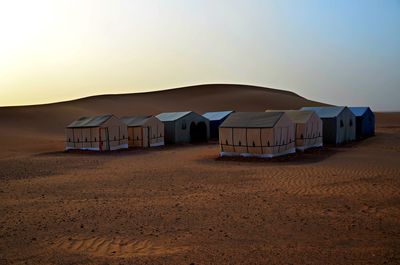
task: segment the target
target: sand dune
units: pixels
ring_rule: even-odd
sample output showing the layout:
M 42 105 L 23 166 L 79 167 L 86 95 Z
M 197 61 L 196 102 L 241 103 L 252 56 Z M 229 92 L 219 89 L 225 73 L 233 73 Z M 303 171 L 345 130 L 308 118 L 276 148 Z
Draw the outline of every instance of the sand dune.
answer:
M 262 111 L 268 108 L 286 109 L 312 105 L 321 105 L 322 103 L 314 102 L 287 91 L 252 86 L 236 85 L 222 85 L 214 84 L 189 87 L 153 92 L 116 95 L 106 95 L 96 96 L 65 102 L 43 105 L 16 107 L 8 107 L 0 108 L 0 123 L 4 126 L 11 128 L 22 128 L 32 132 L 37 131 L 48 133 L 60 134 L 66 125 L 78 117 L 109 113 L 121 116 L 140 114 L 156 114 L 167 111 L 182 111 L 191 110 L 199 112 L 213 111 L 231 109 L 242 111 Z

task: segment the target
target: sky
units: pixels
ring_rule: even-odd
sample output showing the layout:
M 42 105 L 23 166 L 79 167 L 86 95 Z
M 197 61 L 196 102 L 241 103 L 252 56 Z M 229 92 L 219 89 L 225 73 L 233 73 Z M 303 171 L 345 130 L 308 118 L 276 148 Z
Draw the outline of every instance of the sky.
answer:
M 142 92 L 206 83 L 234 83 L 264 86 L 292 91 L 310 99 L 338 105 L 370 105 L 374 110 L 385 111 L 400 110 L 400 0 L 186 0 L 24 0 L 0 0 L 0 106 L 21 105 L 55 102 L 100 94 Z

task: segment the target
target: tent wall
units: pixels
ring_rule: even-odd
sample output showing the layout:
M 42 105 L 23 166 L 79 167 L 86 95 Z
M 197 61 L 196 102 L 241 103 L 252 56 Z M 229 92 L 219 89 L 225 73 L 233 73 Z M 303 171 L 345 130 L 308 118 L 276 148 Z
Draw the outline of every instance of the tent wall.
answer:
M 129 127 L 128 130 L 128 143 L 129 147 L 145 147 L 144 144 L 147 143 L 147 138 L 144 138 L 143 133 L 144 135 L 143 128 L 144 127 Z
M 149 147 L 149 128 L 147 127 L 142 127 L 143 140 L 142 143 L 143 147 Z
M 91 128 L 82 128 L 81 132 L 82 134 L 82 148 L 85 149 L 89 149 L 91 146 L 90 137 L 91 139 Z
M 225 119 L 221 119 L 223 120 L 219 120 L 209 121 L 210 127 L 210 138 L 213 139 L 218 139 L 219 134 L 218 131 L 219 127 Z
M 265 154 L 273 154 L 274 132 L 273 128 L 261 128 L 261 139 L 262 147 L 261 145 L 262 153 Z
M 67 151 L 69 149 L 73 149 L 75 148 L 74 133 L 74 129 L 70 128 L 68 128 L 65 130 L 66 140 L 66 147 Z
M 90 128 L 90 132 L 91 138 L 90 137 L 91 144 L 91 148 L 94 150 L 99 150 L 99 128 Z
M 108 120 L 100 127 L 109 129 L 108 130 L 108 134 L 109 150 L 115 150 L 128 147 L 128 133 L 127 126 L 123 123 L 117 118 L 113 116 Z
M 336 144 L 337 134 L 337 119 L 336 117 L 334 118 L 322 118 L 323 126 L 323 143 L 326 144 Z
M 176 124 L 175 126 L 175 121 L 170 121 L 168 122 L 163 122 L 164 126 L 164 137 L 165 143 L 171 144 L 175 143 L 175 130 Z
M 74 130 L 74 138 L 75 146 L 77 149 L 81 149 L 83 148 L 82 141 L 82 128 L 77 128 L 75 129 Z
M 303 147 L 305 145 L 306 129 L 306 124 L 302 123 L 297 123 L 295 124 L 296 128 L 296 147 Z
M 99 150 L 103 151 L 110 150 L 109 134 L 108 129 L 109 128 L 98 128 L 99 130 Z
M 113 116 L 110 119 L 103 123 L 101 127 L 93 127 L 71 128 L 66 128 L 66 149 L 99 150 L 114 150 L 122 148 L 127 148 L 128 144 L 128 134 L 126 125 L 122 123 L 119 119 Z
M 373 112 L 368 108 L 368 109 L 362 116 L 356 117 L 356 138 L 359 139 L 372 136 L 375 135 L 375 116 Z
M 261 144 L 261 129 L 257 129 L 249 128 L 246 133 L 247 151 L 247 153 L 258 154 L 262 154 L 263 152 Z
M 219 128 L 219 140 L 221 151 L 225 153 L 248 154 L 260 155 L 265 154 L 271 154 L 273 149 L 271 145 L 273 141 L 273 128 Z
M 304 150 L 313 147 L 319 147 L 323 145 L 323 125 L 322 121 L 317 114 L 313 113 L 309 119 L 304 123 L 296 123 L 296 148 L 299 150 Z
M 233 134 L 233 128 L 219 128 L 219 139 L 220 147 L 222 152 L 227 152 L 234 153 L 235 151 L 234 145 L 233 142 L 234 137 Z
M 246 138 L 247 132 L 247 128 L 233 128 L 234 141 L 233 139 L 233 141 L 235 149 L 235 152 L 242 153 L 248 153 L 247 148 L 248 150 L 247 136 Z
M 209 139 L 209 120 L 200 115 L 192 112 L 187 115 L 183 117 L 172 122 L 164 122 L 164 129 L 165 135 L 164 133 L 166 143 L 188 143 L 191 141 L 190 126 L 193 121 L 196 125 L 200 122 L 203 122 L 206 126 L 207 139 Z
M 336 144 L 340 144 L 352 141 L 356 139 L 356 124 L 355 115 L 346 107 L 338 116 L 337 120 L 336 121 L 337 131 L 336 140 Z
M 295 152 L 295 126 L 294 124 L 285 113 L 273 128 L 274 134 L 274 141 L 275 145 L 273 148 L 273 155 L 276 156 L 282 154 L 291 153 Z
M 367 112 L 364 115 L 363 128 L 363 132 L 362 130 L 363 137 L 369 137 L 375 135 L 375 115 L 372 111 L 372 110 L 368 108 Z
M 148 143 L 147 145 L 151 147 L 156 146 L 164 145 L 164 125 L 160 120 L 155 117 L 151 117 L 146 121 L 145 125 L 148 129 L 148 133 L 149 137 L 148 138 Z
M 284 114 L 273 128 L 219 128 L 219 140 L 221 152 L 221 155 L 253 156 L 266 157 L 272 157 L 295 152 L 295 130 L 294 125 L 288 117 Z
M 134 141 L 130 141 L 130 146 L 139 147 L 149 147 L 164 145 L 164 124 L 159 120 L 155 117 L 150 117 L 142 126 L 134 127 L 130 127 L 129 130 L 132 131 Z

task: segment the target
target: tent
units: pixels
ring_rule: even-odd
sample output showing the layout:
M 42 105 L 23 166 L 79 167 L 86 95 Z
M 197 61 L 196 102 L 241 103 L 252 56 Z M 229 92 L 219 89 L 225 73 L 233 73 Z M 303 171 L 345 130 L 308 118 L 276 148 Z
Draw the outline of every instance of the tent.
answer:
M 236 156 L 273 157 L 287 154 L 295 152 L 295 131 L 294 124 L 284 112 L 234 112 L 220 126 L 219 130 L 220 152 L 220 156 Z
M 331 107 L 305 107 L 301 108 L 302 112 L 304 110 L 310 111 L 311 110 L 316 112 L 318 116 L 322 119 L 323 123 L 323 144 L 341 144 L 355 140 L 356 134 L 356 126 L 355 117 L 348 107 L 340 106 L 333 106 Z
M 128 117 L 122 117 L 121 121 L 127 125 L 128 129 L 128 143 L 129 147 L 151 147 L 160 146 L 164 145 L 164 125 L 160 120 L 153 116 L 130 116 Z
M 349 107 L 349 108 L 353 113 L 356 117 L 356 139 L 360 139 L 372 136 L 375 134 L 375 116 L 371 109 L 368 107 Z
M 184 112 L 171 112 L 161 113 L 156 116 L 159 120 L 163 122 L 164 126 L 164 137 L 166 143 L 187 143 L 204 142 L 208 141 L 209 137 L 209 120 L 194 112 L 190 111 L 186 111 Z
M 322 132 L 323 125 L 322 121 L 314 111 L 285 110 L 284 111 L 295 125 L 296 143 L 296 149 L 302 151 L 314 147 L 319 147 L 323 146 L 323 130 Z M 266 110 L 268 112 L 275 110 Z
M 208 119 L 210 124 L 210 138 L 213 139 L 218 139 L 219 133 L 219 127 L 222 123 L 233 111 L 219 111 L 217 112 L 208 112 L 203 114 L 202 116 Z
M 101 115 L 103 116 L 87 117 L 82 117 L 68 125 L 66 129 L 66 150 L 74 149 L 102 151 L 128 148 L 128 139 L 127 126 L 119 119 L 113 115 Z

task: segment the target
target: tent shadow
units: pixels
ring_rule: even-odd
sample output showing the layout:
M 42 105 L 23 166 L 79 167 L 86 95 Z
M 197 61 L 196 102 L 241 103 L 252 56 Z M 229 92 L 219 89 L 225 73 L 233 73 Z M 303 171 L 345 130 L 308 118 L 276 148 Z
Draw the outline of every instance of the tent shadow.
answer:
M 284 164 L 289 164 L 296 165 L 307 164 L 318 163 L 327 159 L 340 152 L 345 152 L 341 148 L 335 147 L 322 147 L 320 148 L 313 148 L 303 151 L 298 151 L 295 153 L 277 157 L 271 158 L 246 157 L 218 157 L 213 159 L 216 161 L 245 162 L 250 163 L 279 164 L 281 163 Z
M 126 149 L 122 149 L 110 151 L 104 151 L 82 150 L 77 149 L 54 151 L 38 153 L 34 154 L 34 156 L 66 156 L 71 155 L 94 156 L 114 156 L 137 155 L 156 152 L 172 150 L 180 149 L 185 148 L 190 148 L 208 145 L 216 145 L 213 143 L 205 142 L 201 142 L 197 143 L 189 143 L 169 144 L 162 146 L 152 147 L 148 148 L 138 147 L 131 147 Z

